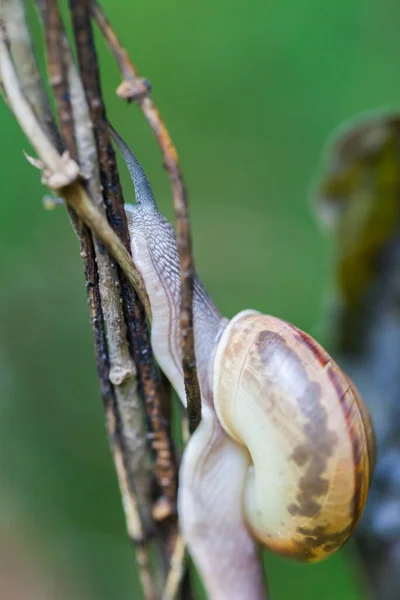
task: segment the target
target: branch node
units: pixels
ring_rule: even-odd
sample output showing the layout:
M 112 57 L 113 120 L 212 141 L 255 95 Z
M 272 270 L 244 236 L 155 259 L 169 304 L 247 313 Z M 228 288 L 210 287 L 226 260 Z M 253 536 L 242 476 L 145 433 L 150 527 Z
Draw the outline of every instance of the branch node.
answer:
M 132 79 L 125 79 L 121 82 L 116 91 L 116 95 L 122 99 L 129 101 L 127 102 L 137 101 L 141 100 L 149 95 L 151 91 L 151 84 L 147 79 L 140 77 Z
M 157 522 L 163 521 L 172 515 L 176 513 L 175 507 L 171 503 L 165 496 L 161 496 L 161 497 L 157 499 L 153 506 L 152 513 L 153 519 Z
M 109 374 L 109 378 L 112 384 L 118 386 L 122 384 L 128 380 L 136 375 L 136 370 L 133 363 L 130 363 L 128 366 L 116 365 L 111 368 Z
M 66 151 L 60 156 L 57 162 L 57 171 L 47 165 L 40 159 L 34 158 L 23 151 L 28 162 L 34 167 L 42 171 L 41 182 L 51 189 L 55 190 L 59 190 L 68 186 L 80 179 L 81 177 L 79 166 L 70 156 L 70 154 Z

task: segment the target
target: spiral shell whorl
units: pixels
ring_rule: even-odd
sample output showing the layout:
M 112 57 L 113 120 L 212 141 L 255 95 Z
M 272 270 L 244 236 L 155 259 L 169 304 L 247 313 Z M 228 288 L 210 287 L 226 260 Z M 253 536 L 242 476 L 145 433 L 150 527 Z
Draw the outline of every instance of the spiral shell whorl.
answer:
M 351 534 L 363 510 L 367 496 L 372 449 L 360 410 L 360 400 L 354 387 L 326 352 L 310 337 L 295 327 L 276 318 L 251 311 L 242 311 L 230 322 L 219 343 L 215 357 L 213 385 L 215 406 L 221 425 L 232 438 L 247 448 L 252 460 L 244 502 L 247 523 L 259 541 L 276 553 L 311 562 L 321 560 L 339 548 Z

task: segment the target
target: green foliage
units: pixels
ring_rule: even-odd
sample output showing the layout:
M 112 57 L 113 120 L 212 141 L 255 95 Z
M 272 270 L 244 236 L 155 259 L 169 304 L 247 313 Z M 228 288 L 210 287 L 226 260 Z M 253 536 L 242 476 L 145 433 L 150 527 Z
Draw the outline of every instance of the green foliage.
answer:
M 323 144 L 332 129 L 355 113 L 380 106 L 396 105 L 400 92 L 400 72 L 398 68 L 400 6 L 392 0 L 324 3 L 313 1 L 264 3 L 231 1 L 188 3 L 181 0 L 128 3 L 122 0 L 107 0 L 103 5 L 140 71 L 153 85 L 154 97 L 176 143 L 189 189 L 197 268 L 220 309 L 228 316 L 247 306 L 293 321 L 318 337 L 322 298 L 330 277 L 329 242 L 320 235 L 308 203 L 309 188 Z M 0 106 L 1 139 L 0 270 L 2 277 L 0 295 L 0 526 L 11 520 L 19 534 L 29 531 L 29 539 L 22 538 L 50 571 L 63 572 L 85 590 L 85 599 L 126 600 L 140 597 L 131 552 L 125 533 L 118 489 L 108 448 L 96 378 L 78 246 L 63 208 L 46 213 L 40 203 L 44 192 L 38 173 L 24 160 L 21 150 L 30 148 L 2 102 Z M 297 599 L 354 600 L 361 598 L 345 552 L 320 565 L 305 567 L 267 556 L 273 600 Z M 154 138 L 136 106 L 126 106 L 113 94 L 120 77 L 102 41 L 97 37 L 109 117 L 142 161 L 164 214 L 172 216 L 169 186 Z M 126 201 L 134 196 L 126 170 L 122 170 Z

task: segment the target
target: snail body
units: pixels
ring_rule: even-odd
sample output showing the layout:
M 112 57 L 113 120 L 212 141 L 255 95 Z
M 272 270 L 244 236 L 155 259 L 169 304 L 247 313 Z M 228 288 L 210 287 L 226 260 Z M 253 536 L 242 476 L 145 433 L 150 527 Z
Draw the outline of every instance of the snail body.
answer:
M 182 531 L 203 578 L 210 600 L 238 599 L 259 600 L 266 597 L 258 551 L 259 543 L 278 554 L 309 562 L 320 560 L 341 547 L 356 526 L 364 508 L 374 461 L 374 436 L 368 413 L 351 382 L 315 340 L 295 327 L 277 318 L 246 309 L 229 321 L 222 317 L 196 275 L 193 302 L 195 350 L 202 403 L 202 421 L 188 442 L 181 465 L 179 495 L 179 512 Z M 126 208 L 131 237 L 132 257 L 144 280 L 150 301 L 152 316 L 152 347 L 158 362 L 182 401 L 186 405 L 179 342 L 180 277 L 175 231 L 158 210 L 148 181 L 135 157 L 114 131 L 113 136 L 126 162 L 135 186 L 136 204 Z

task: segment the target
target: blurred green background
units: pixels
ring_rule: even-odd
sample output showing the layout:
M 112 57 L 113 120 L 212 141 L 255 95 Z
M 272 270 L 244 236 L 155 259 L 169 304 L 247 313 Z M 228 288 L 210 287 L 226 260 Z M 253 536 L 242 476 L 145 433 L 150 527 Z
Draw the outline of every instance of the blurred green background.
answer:
M 152 82 L 154 98 L 177 146 L 190 196 L 196 262 L 200 274 L 220 309 L 228 316 L 250 307 L 282 317 L 319 337 L 323 303 L 330 280 L 330 243 L 320 233 L 310 208 L 309 191 L 326 138 L 337 125 L 364 110 L 400 104 L 400 4 L 395 0 L 339 0 L 334 3 L 309 0 L 271 2 L 226 0 L 191 3 L 184 2 L 106 0 L 103 5 L 142 74 Z M 42 574 L 48 598 L 84 598 L 88 600 L 129 600 L 140 597 L 132 552 L 127 541 L 117 485 L 108 448 L 96 378 L 83 277 L 77 244 L 63 208 L 46 213 L 42 206 L 43 189 L 39 174 L 27 163 L 20 151 L 29 147 L 15 121 L 1 101 L 0 302 L 0 565 L 17 556 L 22 572 L 31 569 Z M 359 600 L 363 597 L 347 551 L 342 552 L 320 565 L 305 567 L 267 556 L 272 599 Z M 120 80 L 113 61 L 101 40 L 97 38 L 109 117 L 135 151 L 148 175 L 163 213 L 172 218 L 170 190 L 154 137 L 136 106 L 125 105 L 113 93 Z M 125 168 L 122 173 L 126 201 L 133 199 L 131 184 Z M 5 600 L 1 579 L 11 572 L 0 566 L 0 597 Z

